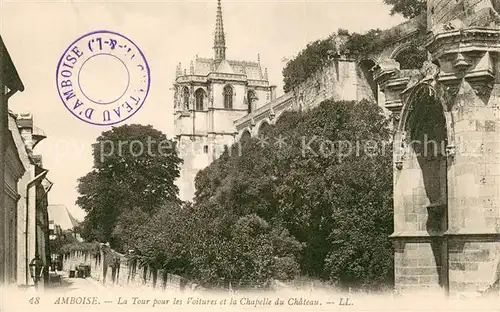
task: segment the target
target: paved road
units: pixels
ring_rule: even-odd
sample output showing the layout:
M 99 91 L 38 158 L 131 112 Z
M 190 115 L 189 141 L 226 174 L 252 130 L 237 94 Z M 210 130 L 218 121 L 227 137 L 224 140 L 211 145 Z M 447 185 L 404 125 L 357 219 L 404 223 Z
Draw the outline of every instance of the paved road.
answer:
M 49 292 L 53 291 L 58 292 L 62 291 L 66 292 L 85 291 L 102 291 L 108 289 L 100 283 L 101 282 L 96 281 L 91 278 L 69 278 L 68 272 L 61 271 L 57 273 L 62 276 L 61 280 L 61 284 L 53 284 L 46 288 L 45 291 Z

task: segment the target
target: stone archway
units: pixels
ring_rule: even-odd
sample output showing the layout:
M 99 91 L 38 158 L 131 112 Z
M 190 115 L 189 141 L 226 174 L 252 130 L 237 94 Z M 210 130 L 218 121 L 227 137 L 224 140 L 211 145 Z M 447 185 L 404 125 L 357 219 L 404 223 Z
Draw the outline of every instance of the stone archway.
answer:
M 257 133 L 258 136 L 267 136 L 271 127 L 269 123 L 267 121 L 263 121 L 259 126 Z
M 434 96 L 426 88 L 422 88 L 415 93 L 415 97 L 412 101 L 404 124 L 405 140 L 408 156 L 406 161 L 411 163 L 411 168 L 420 169 L 420 173 L 425 194 L 422 194 L 430 207 L 446 205 L 447 201 L 446 190 L 446 170 L 447 158 L 446 154 L 447 138 L 446 122 L 443 111 L 438 99 Z M 424 228 L 431 234 L 446 230 L 436 224 L 432 226 L 429 224 L 430 218 L 430 214 L 426 226 L 420 228 Z
M 447 152 L 452 131 L 448 126 L 446 116 L 447 112 L 439 94 L 433 86 L 427 83 L 420 83 L 414 87 L 405 104 L 401 113 L 401 117 L 394 141 L 396 166 L 394 176 L 394 202 L 395 236 L 401 244 L 396 249 L 395 264 L 396 268 L 402 268 L 407 273 L 396 275 L 396 286 L 405 288 L 404 282 L 398 280 L 411 279 L 417 285 L 421 284 L 420 280 L 424 280 L 427 287 L 448 290 L 448 257 L 447 244 L 444 236 L 448 228 L 448 177 L 449 159 Z M 419 262 L 425 264 L 425 270 L 420 267 Z
M 239 141 L 241 142 L 245 142 L 250 140 L 251 139 L 251 135 L 250 131 L 246 130 L 244 130 L 240 137 Z
M 377 84 L 374 79 L 373 74 L 373 70 L 371 70 L 375 67 L 376 63 L 372 60 L 370 59 L 367 59 L 360 61 L 358 65 L 373 94 L 375 101 L 378 101 L 378 88 Z
M 412 69 L 420 69 L 423 67 L 424 63 L 428 59 L 427 52 L 423 45 L 419 45 L 419 42 L 416 40 L 411 40 L 408 42 L 402 44 L 395 48 L 393 52 L 391 53 L 390 58 L 398 62 L 401 70 Z

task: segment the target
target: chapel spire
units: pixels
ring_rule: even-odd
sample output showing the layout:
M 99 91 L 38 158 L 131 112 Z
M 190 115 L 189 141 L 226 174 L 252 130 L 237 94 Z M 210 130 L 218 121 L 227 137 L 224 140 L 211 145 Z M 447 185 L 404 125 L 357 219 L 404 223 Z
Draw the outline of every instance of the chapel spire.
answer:
M 226 52 L 225 37 L 223 23 L 222 13 L 221 0 L 218 0 L 218 3 L 216 17 L 216 25 L 214 39 L 214 44 L 215 60 L 219 61 L 225 59 L 225 50 Z

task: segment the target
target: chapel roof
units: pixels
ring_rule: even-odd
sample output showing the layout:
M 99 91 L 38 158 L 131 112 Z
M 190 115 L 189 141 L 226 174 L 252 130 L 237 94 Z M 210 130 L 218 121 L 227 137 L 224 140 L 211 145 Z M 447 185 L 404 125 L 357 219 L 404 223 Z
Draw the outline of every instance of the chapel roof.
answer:
M 245 75 L 250 80 L 268 80 L 263 73 L 260 62 L 260 56 L 258 62 L 254 62 L 235 60 L 226 60 L 226 42 L 222 14 L 222 8 L 221 1 L 217 0 L 216 25 L 214 35 L 214 58 L 196 58 L 190 69 L 190 75 L 206 76 L 213 72 L 235 74 Z M 177 73 L 178 77 L 182 75 L 182 71 L 179 64 Z
M 219 64 L 217 68 L 216 72 L 220 73 L 224 73 L 235 74 L 235 73 L 231 66 L 227 60 L 223 59 Z
M 243 74 L 247 76 L 248 79 L 255 80 L 264 80 L 262 73 L 261 65 L 257 62 L 246 61 L 230 60 L 222 60 L 218 66 L 217 63 L 213 58 L 196 58 L 194 65 L 194 75 L 200 75 L 205 76 L 212 72 L 224 72 L 220 70 L 223 70 L 227 73 Z

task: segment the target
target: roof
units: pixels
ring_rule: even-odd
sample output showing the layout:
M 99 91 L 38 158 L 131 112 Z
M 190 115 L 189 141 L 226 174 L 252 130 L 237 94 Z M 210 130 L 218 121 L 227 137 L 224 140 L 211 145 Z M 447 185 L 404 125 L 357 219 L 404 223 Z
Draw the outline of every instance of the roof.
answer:
M 220 73 L 224 73 L 235 74 L 235 73 L 231 66 L 228 62 L 227 60 L 222 60 L 219 65 L 217 69 L 217 72 Z
M 20 130 L 15 128 L 17 128 L 16 117 L 16 115 L 9 111 L 9 121 L 8 126 L 13 139 L 17 149 L 17 153 L 19 157 L 23 163 L 23 167 L 24 166 L 29 163 L 29 154 L 24 141 L 19 131 Z
M 8 120 L 8 126 L 9 130 L 7 134 L 7 147 L 6 151 L 7 159 L 8 163 L 6 167 L 14 174 L 16 175 L 15 179 L 16 181 L 21 178 L 24 173 L 26 169 L 25 161 L 28 161 L 28 158 L 23 140 L 17 128 L 15 121 L 15 117 L 9 113 Z
M 256 62 L 240 61 L 233 61 L 229 60 L 228 62 L 236 73 L 246 74 L 248 79 L 257 80 L 263 80 L 263 78 L 260 64 Z
M 54 224 L 59 225 L 62 230 L 66 230 L 75 228 L 75 227 L 79 226 L 79 222 L 74 218 L 65 205 L 48 205 L 48 208 L 47 208 L 50 221 L 54 221 Z
M 262 73 L 261 65 L 257 62 L 242 61 L 228 60 L 223 60 L 219 66 L 225 63 L 224 67 L 227 71 L 228 66 L 232 71 L 232 73 L 241 74 L 246 75 L 248 79 L 255 80 L 264 80 Z M 216 60 L 209 58 L 197 58 L 195 61 L 195 70 L 194 74 L 197 75 L 207 76 L 210 73 L 216 71 Z M 221 72 L 218 68 L 216 72 Z
M 24 86 L 14 65 L 1 36 L 0 37 L 0 54 L 4 59 L 4 63 L 0 71 L 3 71 L 5 73 L 4 78 L 4 84 L 11 90 L 24 91 Z

